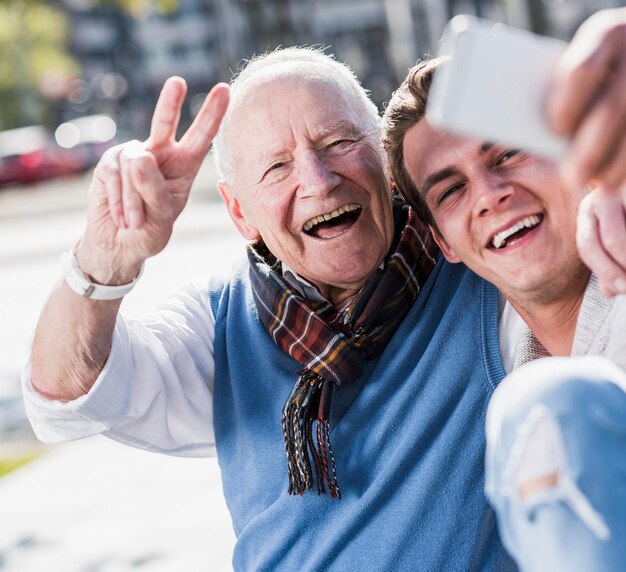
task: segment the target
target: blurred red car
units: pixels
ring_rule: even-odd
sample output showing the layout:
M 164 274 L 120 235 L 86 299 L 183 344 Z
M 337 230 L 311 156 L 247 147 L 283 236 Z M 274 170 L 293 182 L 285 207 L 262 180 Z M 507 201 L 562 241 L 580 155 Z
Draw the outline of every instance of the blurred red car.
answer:
M 42 126 L 31 126 L 0 132 L 0 186 L 31 183 L 43 180 L 84 171 L 95 165 L 105 150 L 115 144 L 116 127 L 114 121 L 107 116 L 99 115 L 80 118 L 61 124 L 53 134 Z

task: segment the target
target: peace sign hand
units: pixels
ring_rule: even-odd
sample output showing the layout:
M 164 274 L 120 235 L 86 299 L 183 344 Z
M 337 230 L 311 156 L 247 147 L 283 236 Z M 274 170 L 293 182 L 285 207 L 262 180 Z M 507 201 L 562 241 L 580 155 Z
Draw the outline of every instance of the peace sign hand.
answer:
M 229 87 L 219 83 L 212 89 L 192 124 L 179 142 L 175 140 L 181 109 L 187 90 L 184 80 L 173 76 L 165 82 L 154 112 L 149 139 L 144 142 L 132 141 L 109 149 L 103 156 L 94 171 L 87 208 L 87 224 L 77 252 L 80 268 L 95 281 L 105 284 L 118 284 L 130 282 L 137 274 L 144 260 L 160 252 L 169 241 L 174 223 L 186 204 L 193 181 L 218 129 L 229 101 Z

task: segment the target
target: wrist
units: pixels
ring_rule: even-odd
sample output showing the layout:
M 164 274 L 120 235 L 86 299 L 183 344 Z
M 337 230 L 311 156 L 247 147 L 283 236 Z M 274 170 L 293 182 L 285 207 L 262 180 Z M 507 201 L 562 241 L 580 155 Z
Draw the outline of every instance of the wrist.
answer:
M 74 248 L 72 252 L 75 256 L 78 267 L 88 280 L 96 284 L 104 286 L 116 286 L 128 284 L 138 279 L 140 274 L 143 270 L 144 265 L 144 261 L 132 262 L 117 262 L 117 258 L 123 257 L 111 257 L 110 251 L 105 252 L 105 256 L 102 255 L 102 250 L 97 250 L 93 252 L 88 246 L 81 241 Z
M 115 300 L 123 297 L 134 288 L 143 271 L 143 263 L 133 274 L 133 278 L 129 280 L 125 278 L 125 273 L 111 272 L 111 280 L 104 283 L 94 280 L 93 276 L 83 271 L 75 251 L 73 250 L 63 255 L 61 261 L 63 278 L 68 287 L 73 291 L 83 297 L 98 300 Z

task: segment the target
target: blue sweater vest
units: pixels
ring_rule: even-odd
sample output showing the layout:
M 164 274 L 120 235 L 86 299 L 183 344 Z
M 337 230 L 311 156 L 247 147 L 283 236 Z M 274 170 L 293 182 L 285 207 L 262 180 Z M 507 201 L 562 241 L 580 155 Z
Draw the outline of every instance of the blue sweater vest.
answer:
M 215 355 L 214 424 L 225 495 L 238 539 L 232 561 L 236 570 L 251 571 L 502 571 L 517 570 L 500 543 L 494 515 L 483 493 L 484 420 L 488 399 L 504 374 L 498 351 L 497 290 L 463 267 L 440 260 L 416 301 L 382 355 L 366 364 L 361 380 L 334 390 L 330 420 L 331 436 L 342 497 L 339 501 L 310 492 L 301 497 L 288 495 L 286 460 L 280 421 L 282 408 L 302 366 L 283 353 L 270 339 L 256 313 L 245 266 L 231 281 L 212 290 L 211 303 L 216 318 Z

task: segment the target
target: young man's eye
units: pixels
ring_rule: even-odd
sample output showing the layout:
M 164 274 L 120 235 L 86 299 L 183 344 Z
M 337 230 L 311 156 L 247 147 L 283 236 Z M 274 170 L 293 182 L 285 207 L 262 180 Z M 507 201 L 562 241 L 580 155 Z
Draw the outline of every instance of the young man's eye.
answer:
M 445 189 L 439 196 L 437 200 L 437 205 L 441 204 L 451 197 L 463 188 L 463 184 L 459 183 Z
M 516 156 L 521 153 L 521 149 L 509 149 L 504 152 L 497 157 L 495 165 L 499 165 Z

